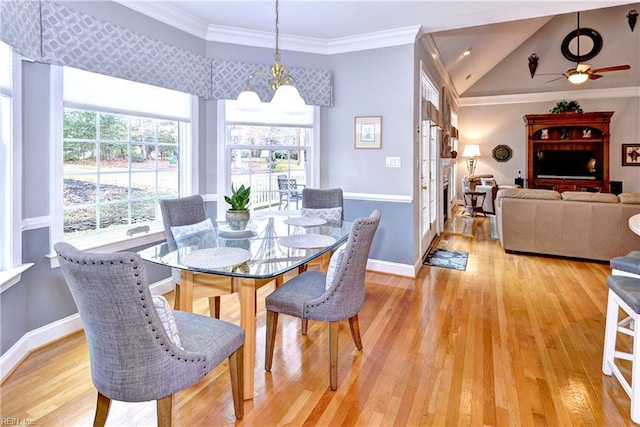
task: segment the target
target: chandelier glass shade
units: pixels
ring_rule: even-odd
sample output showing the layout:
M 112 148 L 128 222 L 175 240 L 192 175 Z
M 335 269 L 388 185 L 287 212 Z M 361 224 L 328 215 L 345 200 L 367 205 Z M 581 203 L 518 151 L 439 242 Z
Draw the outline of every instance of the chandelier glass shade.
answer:
M 289 74 L 289 69 L 280 62 L 279 43 L 279 2 L 276 0 L 275 42 L 274 62 L 270 67 L 269 73 L 259 70 L 253 72 L 248 75 L 245 88 L 238 96 L 237 101 L 244 107 L 249 108 L 257 106 L 261 101 L 251 84 L 253 78 L 259 76 L 266 78 L 267 86 L 275 92 L 271 102 L 277 107 L 285 111 L 294 111 L 299 110 L 306 105 L 295 86 L 295 79 Z

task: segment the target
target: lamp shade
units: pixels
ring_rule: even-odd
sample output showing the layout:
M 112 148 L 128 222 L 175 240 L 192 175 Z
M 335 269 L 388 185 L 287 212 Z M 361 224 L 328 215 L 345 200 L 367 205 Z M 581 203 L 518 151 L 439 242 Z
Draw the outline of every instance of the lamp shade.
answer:
M 464 150 L 462 156 L 465 157 L 480 157 L 481 155 L 479 148 L 479 145 L 473 144 L 469 144 L 465 145 Z

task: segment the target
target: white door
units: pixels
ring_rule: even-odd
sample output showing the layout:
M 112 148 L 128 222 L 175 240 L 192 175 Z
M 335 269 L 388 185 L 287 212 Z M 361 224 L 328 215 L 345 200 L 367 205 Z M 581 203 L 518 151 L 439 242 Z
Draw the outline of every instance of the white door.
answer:
M 431 122 L 427 120 L 423 120 L 421 125 L 420 156 L 420 192 L 421 214 L 420 229 L 421 237 L 420 252 L 424 256 L 436 234 L 437 207 L 437 203 L 436 199 L 437 195 L 436 175 L 437 171 L 437 128 L 431 126 Z

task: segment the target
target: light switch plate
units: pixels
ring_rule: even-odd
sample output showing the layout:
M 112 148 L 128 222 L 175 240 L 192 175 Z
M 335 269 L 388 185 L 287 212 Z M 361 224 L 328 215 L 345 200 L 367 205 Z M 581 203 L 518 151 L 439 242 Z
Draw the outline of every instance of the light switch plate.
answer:
M 385 160 L 385 166 L 388 168 L 400 168 L 401 166 L 401 158 L 399 157 L 386 157 Z

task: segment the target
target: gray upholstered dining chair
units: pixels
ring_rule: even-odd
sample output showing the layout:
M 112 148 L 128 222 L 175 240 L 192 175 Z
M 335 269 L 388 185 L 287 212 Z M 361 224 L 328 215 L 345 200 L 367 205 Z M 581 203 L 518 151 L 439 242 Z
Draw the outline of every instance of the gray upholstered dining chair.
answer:
M 159 201 L 167 241 L 170 245 L 176 238 L 171 227 L 182 227 L 197 224 L 207 220 L 203 198 L 199 195 L 192 195 L 179 198 L 169 199 L 162 199 Z M 215 277 L 211 275 L 193 273 L 194 288 L 203 288 L 208 296 L 210 313 L 211 317 L 220 318 L 220 295 L 229 294 L 234 292 L 234 286 L 231 278 L 221 277 Z M 172 269 L 172 276 L 175 283 L 175 291 L 174 308 L 178 309 L 180 302 L 180 273 L 179 269 Z
M 156 297 L 152 297 L 148 285 L 144 262 L 136 253 L 124 252 L 108 254 L 83 252 L 67 243 L 59 242 L 54 247 L 65 279 L 78 309 L 84 328 L 89 350 L 92 380 L 98 392 L 94 425 L 104 426 L 112 399 L 129 402 L 157 400 L 158 425 L 169 426 L 172 422 L 172 394 L 193 385 L 228 357 L 236 419 L 241 419 L 243 415 L 243 362 L 244 330 L 238 326 L 216 319 L 191 313 L 171 310 L 164 299 L 164 308 L 156 309 Z
M 313 210 L 324 209 L 340 208 L 340 220 L 344 220 L 344 210 L 343 193 L 341 188 L 324 189 L 310 188 L 304 188 L 302 191 L 302 209 L 312 213 Z
M 369 217 L 357 218 L 353 224 L 346 245 L 333 254 L 327 274 L 317 271 L 307 271 L 292 278 L 266 297 L 267 321 L 266 319 L 265 370 L 271 371 L 278 315 L 280 313 L 301 318 L 328 322 L 330 386 L 332 390 L 337 390 L 338 325 L 339 321 L 349 319 L 352 338 L 358 350 L 363 349 L 359 329 L 358 314 L 364 303 L 365 293 L 364 289 L 366 266 L 371 245 L 381 217 L 380 210 L 375 209 Z
M 344 210 L 343 193 L 341 188 L 324 189 L 312 188 L 305 188 L 302 192 L 302 216 L 313 217 L 320 217 L 331 220 L 344 220 Z M 304 264 L 298 268 L 298 272 L 301 273 L 307 270 L 308 264 Z M 322 264 L 322 259 L 311 263 L 315 264 Z

